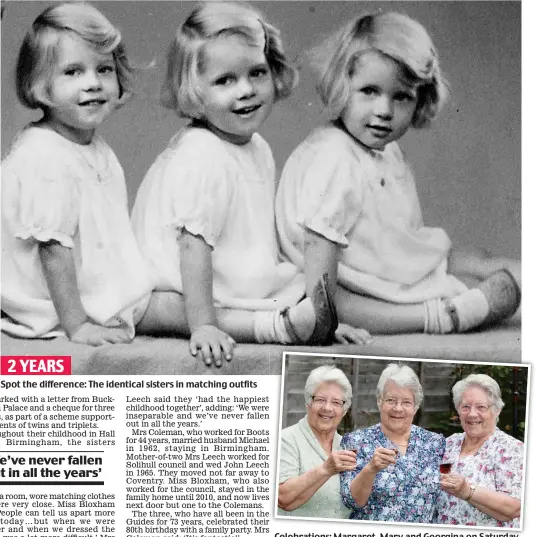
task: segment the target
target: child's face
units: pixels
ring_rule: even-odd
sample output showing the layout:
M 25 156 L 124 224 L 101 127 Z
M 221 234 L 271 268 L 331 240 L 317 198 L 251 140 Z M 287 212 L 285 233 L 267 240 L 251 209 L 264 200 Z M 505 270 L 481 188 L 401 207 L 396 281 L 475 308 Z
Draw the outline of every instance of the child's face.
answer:
M 201 97 L 204 105 L 204 118 L 219 136 L 233 143 L 241 144 L 246 143 L 270 114 L 274 100 L 274 85 L 271 71 L 262 48 L 249 45 L 243 37 L 233 35 L 223 36 L 207 44 L 204 53 L 204 67 L 200 76 L 202 87 Z
M 68 139 L 83 144 L 90 142 L 95 130 L 116 108 L 120 91 L 113 54 L 103 54 L 95 50 L 77 36 L 67 34 L 61 37 L 57 51 L 57 61 L 52 70 L 49 85 L 50 101 L 54 104 L 49 109 L 46 118 L 46 123 Z
M 349 132 L 365 146 L 375 149 L 382 149 L 389 143 L 402 137 L 411 125 L 417 102 L 417 92 L 416 88 L 407 84 L 402 77 L 400 66 L 393 60 L 375 51 L 366 51 L 357 61 L 350 82 L 350 88 L 351 92 L 348 103 L 342 113 L 341 118 Z

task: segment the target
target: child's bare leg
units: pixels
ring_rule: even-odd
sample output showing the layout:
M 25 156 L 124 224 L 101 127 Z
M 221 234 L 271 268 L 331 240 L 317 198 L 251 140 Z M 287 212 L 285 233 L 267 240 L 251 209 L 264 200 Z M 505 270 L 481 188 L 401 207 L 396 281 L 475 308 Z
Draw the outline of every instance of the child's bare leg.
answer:
M 300 343 L 300 341 L 293 341 L 293 337 L 288 334 L 283 319 L 283 312 L 278 310 L 262 312 L 224 308 L 216 308 L 215 311 L 218 328 L 226 333 L 238 343 L 270 342 L 275 343 Z M 150 302 L 142 320 L 138 323 L 136 330 L 138 334 L 158 336 L 185 337 L 190 337 L 190 330 L 188 326 L 184 296 L 179 293 L 171 291 L 157 291 L 152 293 Z M 306 340 L 313 332 L 316 322 L 316 317 L 312 302 L 303 301 L 290 309 L 287 314 L 293 326 L 295 332 L 302 340 Z M 279 324 L 279 329 L 273 326 Z
M 352 293 L 339 285 L 336 295 L 336 305 L 340 319 L 353 326 L 359 326 L 374 334 L 379 333 L 389 334 L 415 332 L 425 332 L 435 334 L 457 332 L 464 332 L 477 328 L 490 326 L 499 323 L 512 316 L 520 305 L 521 295 L 520 288 L 514 276 L 508 270 L 499 270 L 476 287 L 452 298 L 438 298 L 415 304 L 395 304 Z
M 476 249 L 469 251 L 455 249 L 450 253 L 448 271 L 456 276 L 461 277 L 469 276 L 478 281 L 483 281 L 499 270 L 506 269 L 512 274 L 519 286 L 521 286 L 521 264 L 519 260 L 503 257 L 492 256 L 485 251 Z
M 341 322 L 365 329 L 372 334 L 389 334 L 419 332 L 424 332 L 425 321 L 424 308 L 423 303 L 403 304 L 392 303 L 353 293 L 338 285 L 335 298 L 336 306 Z
M 138 334 L 153 335 L 164 335 L 186 337 L 190 337 L 190 330 L 188 326 L 184 297 L 179 293 L 172 291 L 154 291 L 147 309 L 137 328 Z M 254 311 L 216 308 L 216 315 L 219 328 L 225 332 L 238 342 L 255 342 L 254 325 Z

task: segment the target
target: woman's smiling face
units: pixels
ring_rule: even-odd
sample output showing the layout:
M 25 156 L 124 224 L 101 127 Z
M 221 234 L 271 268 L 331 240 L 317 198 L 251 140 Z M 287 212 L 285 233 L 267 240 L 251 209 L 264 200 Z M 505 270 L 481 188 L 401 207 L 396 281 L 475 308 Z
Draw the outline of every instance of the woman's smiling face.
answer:
M 492 404 L 488 395 L 482 388 L 475 386 L 471 386 L 464 391 L 458 409 L 461 425 L 467 436 L 471 438 L 481 438 L 486 437 L 493 433 L 496 427 L 496 420 L 498 413 Z
M 324 433 L 336 430 L 340 423 L 344 415 L 344 408 L 345 402 L 343 392 L 340 386 L 334 382 L 325 382 L 320 384 L 313 395 L 312 400 L 306 406 L 308 424 L 313 431 Z
M 414 416 L 417 410 L 413 391 L 409 388 L 401 387 L 392 381 L 388 381 L 385 387 L 383 396 L 379 403 L 380 417 L 381 423 L 387 431 L 399 435 L 404 435 L 410 431 Z

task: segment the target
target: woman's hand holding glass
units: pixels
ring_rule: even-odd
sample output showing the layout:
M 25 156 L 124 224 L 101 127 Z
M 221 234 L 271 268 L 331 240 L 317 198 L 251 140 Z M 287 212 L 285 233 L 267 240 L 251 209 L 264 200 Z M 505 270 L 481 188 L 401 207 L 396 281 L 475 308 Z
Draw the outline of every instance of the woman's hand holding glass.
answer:
M 354 470 L 356 467 L 356 455 L 354 451 L 348 450 L 338 450 L 330 453 L 328 457 L 324 462 L 323 465 L 325 469 L 331 476 L 341 472 Z
M 376 473 L 387 468 L 396 463 L 397 458 L 398 454 L 398 450 L 392 445 L 389 447 L 384 447 L 380 446 L 376 448 L 372 458 L 371 459 L 368 464 L 370 467 Z
M 448 474 L 442 474 L 440 478 L 440 485 L 443 490 L 448 493 L 461 499 L 466 499 L 470 494 L 471 490 L 470 485 L 467 481 L 465 477 L 461 475 L 456 473 L 451 472 Z

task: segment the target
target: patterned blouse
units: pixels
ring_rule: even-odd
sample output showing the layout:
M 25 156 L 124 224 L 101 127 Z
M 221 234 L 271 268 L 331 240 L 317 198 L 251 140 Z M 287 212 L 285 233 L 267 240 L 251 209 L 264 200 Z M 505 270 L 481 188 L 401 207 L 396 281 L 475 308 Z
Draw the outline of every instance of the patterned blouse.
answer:
M 443 436 L 412 425 L 408 448 L 404 456 L 398 456 L 396 464 L 382 470 L 376 475 L 371 493 L 365 506 L 361 507 L 356 503 L 350 492 L 350 484 L 372 457 L 376 448 L 386 446 L 387 439 L 381 429 L 380 423 L 371 427 L 346 434 L 341 441 L 341 449 L 357 449 L 357 466 L 355 470 L 340 473 L 342 502 L 352 510 L 350 519 L 420 523 L 431 523 L 434 519 L 436 503 L 440 491 L 439 484 L 439 465 L 443 456 L 446 442 Z
M 457 461 L 452 467 L 452 472 L 465 476 L 474 485 L 505 493 L 514 498 L 520 499 L 524 472 L 524 444 L 497 428 L 475 455 L 459 458 L 462 444 L 466 433 L 458 433 L 449 437 L 446 444 L 445 459 Z M 443 491 L 439 495 L 437 523 L 456 525 L 481 526 L 490 526 L 520 528 L 520 519 L 516 518 L 507 522 L 499 521 L 482 512 L 467 502 Z

